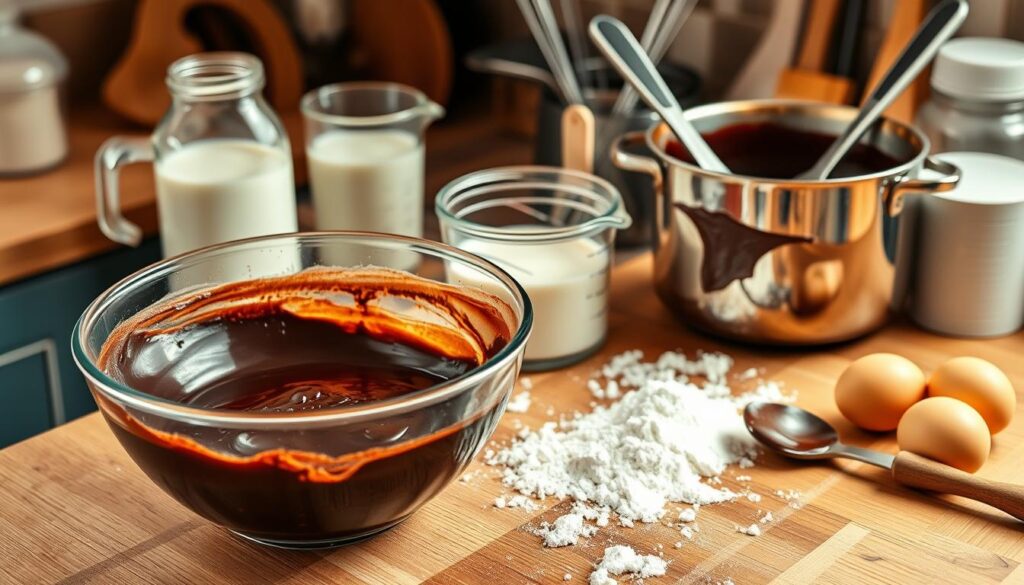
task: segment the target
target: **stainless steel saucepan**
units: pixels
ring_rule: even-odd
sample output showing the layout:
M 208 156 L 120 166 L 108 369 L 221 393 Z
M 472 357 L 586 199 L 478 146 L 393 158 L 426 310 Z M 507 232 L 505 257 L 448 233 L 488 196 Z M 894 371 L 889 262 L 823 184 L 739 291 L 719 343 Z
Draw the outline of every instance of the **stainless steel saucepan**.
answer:
M 620 168 L 652 175 L 659 199 L 656 212 L 655 285 L 660 298 L 685 324 L 721 336 L 754 343 L 805 345 L 838 342 L 866 334 L 883 325 L 903 300 L 903 281 L 912 251 L 912 235 L 907 219 L 914 207 L 908 195 L 950 190 L 960 178 L 957 167 L 929 157 L 929 142 L 916 128 L 885 119 L 864 135 L 862 141 L 900 162 L 897 166 L 863 175 L 818 181 L 770 179 L 709 172 L 667 154 L 666 145 L 674 137 L 664 123 L 620 137 L 612 146 L 611 157 Z M 711 104 L 687 110 L 686 117 L 704 134 L 732 125 L 771 122 L 795 129 L 837 135 L 857 113 L 856 108 L 798 101 L 753 100 Z M 632 153 L 644 143 L 657 159 Z M 930 169 L 934 178 L 920 178 L 922 169 Z

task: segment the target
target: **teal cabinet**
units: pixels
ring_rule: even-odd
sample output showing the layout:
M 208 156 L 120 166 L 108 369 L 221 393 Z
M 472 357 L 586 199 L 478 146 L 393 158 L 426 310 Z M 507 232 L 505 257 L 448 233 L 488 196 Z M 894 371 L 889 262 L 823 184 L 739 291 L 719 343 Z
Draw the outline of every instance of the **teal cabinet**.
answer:
M 95 410 L 95 404 L 70 354 L 70 342 L 73 326 L 84 309 L 95 297 L 115 282 L 134 271 L 160 258 L 159 240 L 153 239 L 134 249 L 120 249 L 59 270 L 0 287 L 0 448 Z

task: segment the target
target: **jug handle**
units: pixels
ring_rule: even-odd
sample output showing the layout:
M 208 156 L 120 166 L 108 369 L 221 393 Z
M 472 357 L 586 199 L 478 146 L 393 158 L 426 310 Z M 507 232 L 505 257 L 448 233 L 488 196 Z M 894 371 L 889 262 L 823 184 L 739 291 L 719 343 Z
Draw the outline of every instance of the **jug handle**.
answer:
M 941 177 L 928 179 L 903 177 L 899 179 L 890 187 L 885 204 L 888 215 L 894 217 L 900 214 L 904 207 L 906 193 L 936 193 L 949 191 L 956 187 L 962 175 L 961 170 L 954 164 L 928 156 L 924 162 L 923 168 L 941 174 Z
M 638 145 L 644 142 L 645 135 L 643 131 L 634 131 L 619 136 L 612 143 L 610 149 L 610 157 L 616 167 L 628 171 L 647 174 L 652 177 L 654 185 L 654 192 L 658 194 L 662 193 L 662 184 L 663 180 L 661 168 L 658 162 L 652 158 L 627 152 L 624 147 Z
M 96 154 L 94 161 L 95 184 L 98 221 L 101 230 L 107 237 L 116 242 L 134 247 L 140 244 L 143 236 L 141 228 L 124 217 L 121 211 L 119 184 L 119 173 L 122 166 L 139 162 L 154 161 L 154 152 L 149 137 L 124 137 L 116 136 L 105 141 Z

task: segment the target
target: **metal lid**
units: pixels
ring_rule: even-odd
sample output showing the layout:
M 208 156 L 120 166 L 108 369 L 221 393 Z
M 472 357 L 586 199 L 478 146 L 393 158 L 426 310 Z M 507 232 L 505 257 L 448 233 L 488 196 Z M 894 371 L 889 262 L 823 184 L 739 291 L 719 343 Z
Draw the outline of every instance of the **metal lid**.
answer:
M 940 51 L 934 65 L 931 81 L 932 86 L 940 92 L 953 98 L 981 101 L 1012 101 L 1024 99 L 1024 43 L 1010 39 L 977 37 L 954 39 L 945 44 Z
M 54 44 L 43 37 L 19 26 L 17 12 L 13 5 L 0 2 L 0 93 L 9 93 L 22 92 L 53 85 L 63 80 L 68 70 L 67 61 Z

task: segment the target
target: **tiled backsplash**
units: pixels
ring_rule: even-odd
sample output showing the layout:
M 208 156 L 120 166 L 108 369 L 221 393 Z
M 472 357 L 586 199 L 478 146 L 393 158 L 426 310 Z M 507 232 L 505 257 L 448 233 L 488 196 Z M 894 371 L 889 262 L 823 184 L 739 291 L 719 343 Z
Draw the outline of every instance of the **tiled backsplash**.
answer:
M 734 77 L 758 42 L 761 33 L 770 17 L 775 0 L 700 0 L 698 6 L 683 27 L 678 39 L 666 59 L 688 65 L 701 73 L 705 81 L 705 91 L 708 97 L 715 97 Z M 963 36 L 1005 36 L 1024 41 L 1024 0 L 970 0 L 971 13 L 958 35 Z M 875 52 L 884 35 L 888 20 L 896 3 L 903 0 L 869 0 L 865 19 L 865 25 L 860 44 L 858 69 L 862 80 L 870 69 Z M 653 0 L 580 0 L 584 18 L 603 12 L 618 17 L 638 33 L 645 23 Z M 493 6 L 493 24 L 496 36 L 525 36 L 527 32 L 514 3 L 509 0 L 483 0 Z

